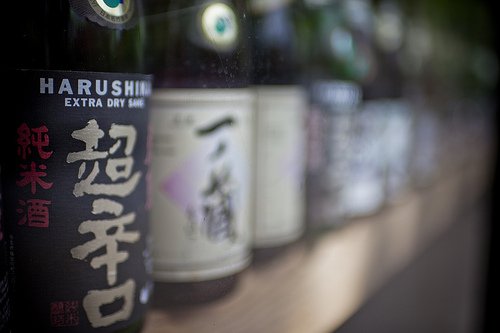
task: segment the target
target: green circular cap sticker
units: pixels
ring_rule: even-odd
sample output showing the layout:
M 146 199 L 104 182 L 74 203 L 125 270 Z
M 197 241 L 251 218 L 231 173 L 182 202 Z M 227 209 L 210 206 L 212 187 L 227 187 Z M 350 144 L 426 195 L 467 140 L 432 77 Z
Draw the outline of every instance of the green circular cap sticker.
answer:
M 133 4 L 133 0 L 89 0 L 90 4 L 94 10 L 100 17 L 109 22 L 117 24 L 121 24 L 125 23 L 131 19 L 133 12 L 134 7 Z
M 223 3 L 215 3 L 206 7 L 202 13 L 201 18 L 201 24 L 202 30 L 205 36 L 214 47 L 221 49 L 227 49 L 233 47 L 238 37 L 238 26 L 235 14 L 231 7 Z

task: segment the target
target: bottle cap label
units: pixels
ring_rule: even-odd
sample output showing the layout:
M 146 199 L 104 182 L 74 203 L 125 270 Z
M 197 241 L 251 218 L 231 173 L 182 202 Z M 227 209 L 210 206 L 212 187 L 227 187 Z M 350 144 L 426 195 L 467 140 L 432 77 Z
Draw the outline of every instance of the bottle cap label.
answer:
M 233 9 L 226 4 L 222 3 L 214 3 L 206 7 L 201 14 L 201 28 L 203 35 L 208 41 L 211 46 L 217 49 L 224 50 L 230 50 L 235 47 L 238 37 L 239 29 L 235 13 L 234 13 Z
M 38 330 L 44 332 L 63 331 L 67 333 L 86 332 L 115 332 L 141 320 L 146 311 L 151 289 L 148 223 L 149 217 L 149 173 L 151 138 L 149 134 L 149 97 L 151 93 L 151 76 L 135 74 L 67 71 L 43 71 L 19 70 L 8 74 L 7 79 L 13 84 L 5 91 L 17 104 L 16 112 L 1 126 L 5 137 L 3 144 L 6 163 L 2 164 L 3 218 L 12 250 L 9 254 L 16 287 L 12 294 L 13 312 L 13 327 L 22 332 L 31 331 L 26 327 L 35 324 Z
M 113 28 L 127 28 L 134 24 L 132 19 L 134 15 L 135 6 L 134 0 L 89 0 L 85 1 L 77 0 L 70 0 L 70 3 L 73 9 L 80 15 L 102 26 Z

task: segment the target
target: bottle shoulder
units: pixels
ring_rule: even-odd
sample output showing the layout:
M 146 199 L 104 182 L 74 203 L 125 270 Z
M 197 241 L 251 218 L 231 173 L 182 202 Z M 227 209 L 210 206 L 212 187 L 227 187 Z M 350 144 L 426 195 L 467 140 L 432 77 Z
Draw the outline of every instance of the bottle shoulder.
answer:
M 9 69 L 25 68 L 30 69 L 98 71 L 117 72 L 143 72 L 143 51 L 141 47 L 142 13 L 142 2 L 138 0 L 131 0 L 122 2 L 130 6 L 117 14 L 116 19 L 123 22 L 116 24 L 108 22 L 97 14 L 98 8 L 93 8 L 88 1 L 57 1 L 38 1 L 28 6 L 15 2 L 7 4 L 7 11 L 24 13 L 16 21 L 17 29 L 9 29 L 7 39 L 11 47 L 6 62 Z M 115 16 L 110 15 L 110 21 Z
M 147 23 L 146 50 L 148 56 L 147 67 L 155 76 L 156 85 L 160 87 L 193 88 L 231 88 L 247 86 L 249 82 L 250 64 L 250 47 L 248 39 L 248 25 L 245 7 L 243 1 L 210 2 L 199 0 L 186 3 L 177 1 L 166 2 L 163 6 L 147 9 L 148 15 Z

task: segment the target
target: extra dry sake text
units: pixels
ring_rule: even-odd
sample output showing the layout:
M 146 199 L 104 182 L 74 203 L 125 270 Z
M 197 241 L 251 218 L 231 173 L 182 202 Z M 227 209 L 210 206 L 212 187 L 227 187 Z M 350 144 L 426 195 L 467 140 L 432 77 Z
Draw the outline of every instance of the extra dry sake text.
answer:
M 48 77 L 41 77 L 39 83 L 39 93 L 42 95 L 55 95 L 69 96 L 64 98 L 64 107 L 70 107 L 109 108 L 137 108 L 141 109 L 145 107 L 145 98 L 150 96 L 152 88 L 150 81 L 144 80 L 113 80 L 111 81 L 99 79 L 94 80 L 84 79 L 67 79 L 69 78 L 56 79 Z

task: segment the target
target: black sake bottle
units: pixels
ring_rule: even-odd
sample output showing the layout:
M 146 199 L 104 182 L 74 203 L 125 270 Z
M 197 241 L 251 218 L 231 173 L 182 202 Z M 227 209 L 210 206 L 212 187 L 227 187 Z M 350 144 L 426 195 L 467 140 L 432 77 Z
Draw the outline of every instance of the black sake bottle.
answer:
M 1 71 L 10 82 L 2 91 L 2 98 L 12 101 L 16 106 L 9 119 L 2 122 L 2 161 L 3 219 L 8 241 L 12 303 L 12 332 L 139 332 L 144 321 L 152 288 L 150 273 L 147 186 L 149 163 L 148 155 L 149 99 L 152 89 L 150 76 L 144 74 L 142 38 L 144 30 L 141 0 L 51 0 L 29 3 L 12 2 L 5 5 L 8 13 L 23 13 L 16 20 L 16 25 L 7 38 L 12 51 L 7 56 L 6 67 Z

